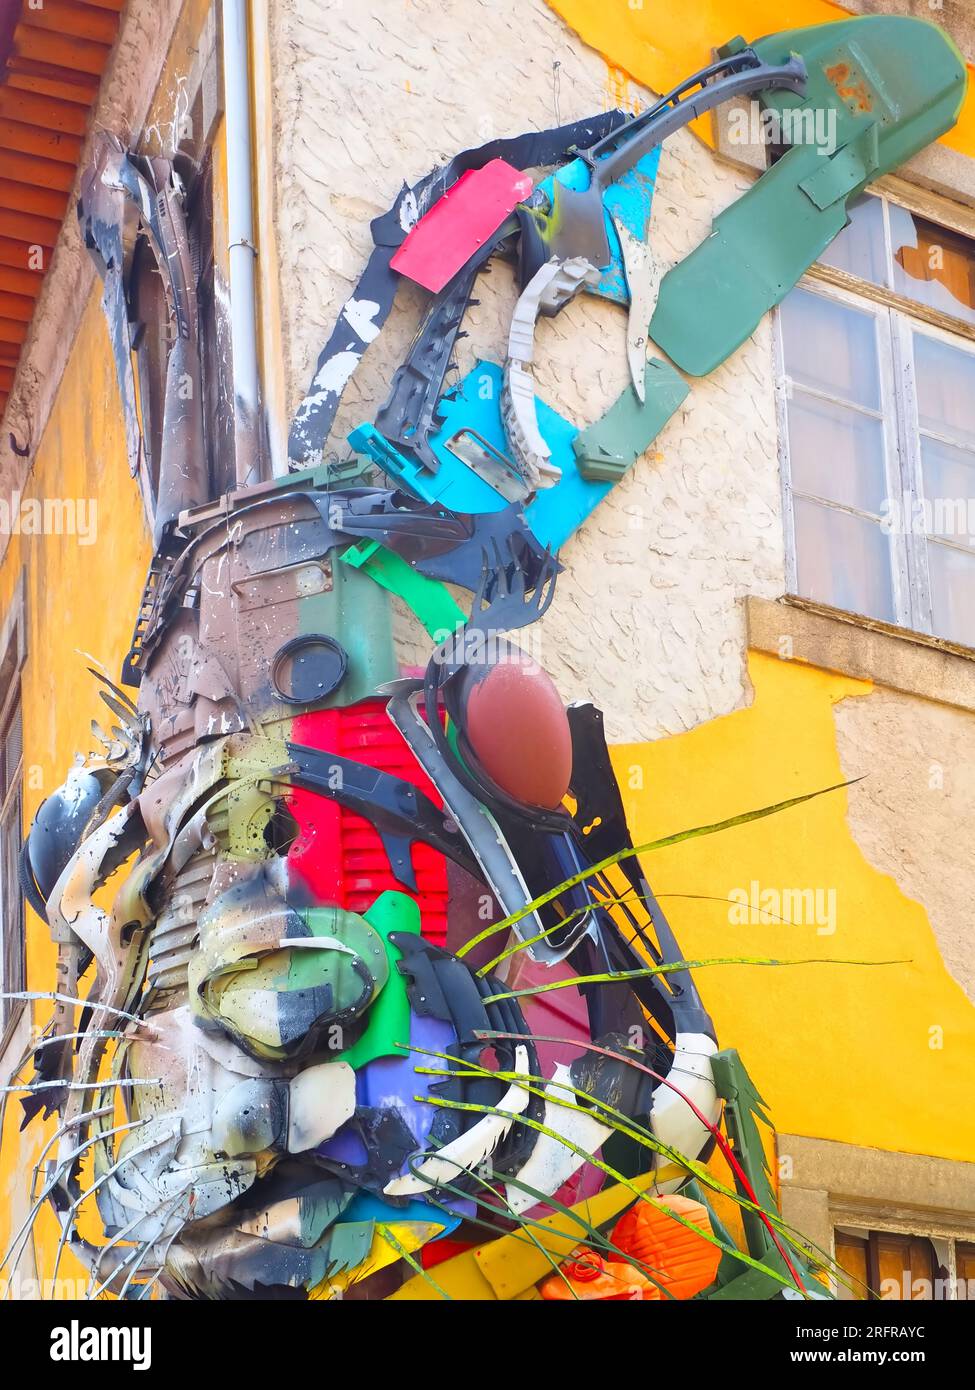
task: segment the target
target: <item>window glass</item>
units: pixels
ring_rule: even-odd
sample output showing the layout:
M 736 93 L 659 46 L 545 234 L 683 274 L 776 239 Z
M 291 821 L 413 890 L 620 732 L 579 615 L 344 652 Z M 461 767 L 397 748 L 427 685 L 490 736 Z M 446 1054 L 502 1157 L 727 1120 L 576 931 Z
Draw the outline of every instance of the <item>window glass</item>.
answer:
M 914 215 L 883 198 L 863 196 L 852 205 L 850 223 L 821 260 L 864 282 L 860 299 L 824 283 L 796 288 L 780 305 L 779 317 L 787 398 L 784 444 L 793 515 L 795 591 L 804 597 L 975 648 L 975 348 L 961 332 L 951 335 L 923 322 L 922 304 L 975 324 L 975 241 Z M 905 309 L 905 298 L 918 305 L 917 316 Z
M 914 332 L 913 337 L 919 420 L 921 428 L 950 438 L 959 443 L 975 446 L 975 358 L 973 354 L 928 334 Z
M 921 453 L 924 500 L 924 530 L 926 534 L 953 540 L 959 544 L 975 547 L 975 451 L 965 450 L 932 438 L 921 436 Z
M 845 405 L 810 395 L 796 388 L 787 404 L 792 486 L 799 491 L 879 515 L 888 492 L 886 481 L 883 425 L 881 420 Z
M 874 315 L 799 288 L 786 297 L 782 305 L 782 324 L 787 372 L 794 383 L 872 410 L 881 409 L 880 379 Z
M 927 221 L 894 204 L 889 204 L 893 266 L 893 288 L 899 294 L 970 323 L 975 323 L 975 249 L 968 238 L 932 222 Z
M 962 645 L 975 646 L 975 552 L 960 549 L 929 540 L 927 548 L 933 627 L 937 635 Z
M 850 223 L 834 240 L 820 258 L 821 263 L 847 272 L 876 285 L 883 286 L 887 284 L 885 239 L 883 222 L 884 212 L 882 199 L 864 193 L 849 206 Z
M 794 513 L 799 592 L 805 597 L 843 609 L 892 623 L 896 621 L 888 540 L 879 523 L 796 497 L 794 501 Z

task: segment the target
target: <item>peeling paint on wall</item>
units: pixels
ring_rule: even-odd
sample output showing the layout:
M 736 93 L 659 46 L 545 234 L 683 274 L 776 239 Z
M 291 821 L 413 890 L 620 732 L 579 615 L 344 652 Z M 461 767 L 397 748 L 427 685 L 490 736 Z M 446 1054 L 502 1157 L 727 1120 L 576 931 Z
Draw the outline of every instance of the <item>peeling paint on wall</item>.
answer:
M 877 966 L 799 965 L 763 974 L 751 966 L 700 972 L 701 992 L 721 1029 L 754 1020 L 743 1057 L 782 1131 L 852 1144 L 970 1161 L 975 1148 L 975 1117 L 967 1101 L 975 1036 L 975 1008 L 950 972 L 928 915 L 937 899 L 923 889 L 925 872 L 936 874 L 941 854 L 933 845 L 934 821 L 914 843 L 930 868 L 891 872 L 897 851 L 908 847 L 904 833 L 877 849 L 894 813 L 887 788 L 905 788 L 911 777 L 898 734 L 906 732 L 906 707 L 894 725 L 894 698 L 867 683 L 753 652 L 748 663 L 755 694 L 752 706 L 676 738 L 613 748 L 613 757 L 635 835 L 642 841 L 867 773 L 867 782 L 717 838 L 690 841 L 646 858 L 685 949 L 704 956 L 726 948 L 745 953 L 900 962 Z M 952 719 L 931 717 L 921 738 L 948 759 L 959 746 L 946 736 Z M 881 771 L 879 788 L 868 765 L 885 758 L 880 730 L 890 734 L 900 771 Z M 814 895 L 835 889 L 833 921 Z M 778 895 L 780 910 L 762 907 L 766 890 Z M 757 992 L 762 1000 L 761 1020 L 753 1014 Z M 853 748 L 854 731 L 870 741 Z M 669 799 L 660 794 L 667 787 L 681 790 Z

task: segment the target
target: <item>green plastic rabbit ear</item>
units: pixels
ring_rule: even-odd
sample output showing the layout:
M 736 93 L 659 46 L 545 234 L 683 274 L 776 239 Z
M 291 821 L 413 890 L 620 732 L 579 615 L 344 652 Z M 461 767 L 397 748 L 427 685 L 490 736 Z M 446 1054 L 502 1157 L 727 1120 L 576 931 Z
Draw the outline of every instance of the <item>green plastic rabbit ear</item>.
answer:
M 664 277 L 649 336 L 681 369 L 695 376 L 710 373 L 750 336 L 765 313 L 779 302 L 848 222 L 847 206 L 869 182 L 901 165 L 956 124 L 968 83 L 965 63 L 953 42 L 935 24 L 908 17 L 868 16 L 771 35 L 752 46 L 767 63 L 781 62 L 792 52 L 802 57 L 809 73 L 805 98 L 781 92 L 763 94 L 762 107 L 777 119 L 789 149 L 748 192 L 715 220 L 712 235 Z

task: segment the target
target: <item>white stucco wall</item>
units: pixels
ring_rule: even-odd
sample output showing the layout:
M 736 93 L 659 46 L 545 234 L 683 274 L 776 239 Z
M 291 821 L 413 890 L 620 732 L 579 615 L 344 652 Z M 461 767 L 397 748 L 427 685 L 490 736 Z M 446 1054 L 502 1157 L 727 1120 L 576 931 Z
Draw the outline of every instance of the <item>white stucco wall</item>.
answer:
M 338 310 L 358 277 L 370 250 L 369 220 L 389 207 L 399 188 L 468 145 L 581 117 L 618 103 L 621 84 L 541 0 L 276 0 L 271 10 L 275 108 L 276 226 L 280 258 L 289 410 L 300 401 Z M 566 568 L 542 627 L 540 655 L 566 700 L 591 697 L 604 709 L 611 739 L 643 739 L 679 731 L 737 707 L 744 699 L 744 623 L 736 600 L 746 592 L 776 597 L 785 587 L 769 325 L 766 321 L 750 342 L 710 378 L 695 382 L 690 397 L 653 446 L 562 552 Z M 540 395 L 579 425 L 594 421 L 627 384 L 623 310 L 587 297 L 539 327 L 537 379 Z M 656 252 L 669 262 L 680 258 L 708 233 L 712 216 L 745 191 L 745 176 L 716 159 L 692 134 L 684 131 L 667 143 L 661 164 L 651 235 Z M 347 430 L 375 414 L 416 327 L 425 294 L 405 282 L 390 320 L 347 389 L 331 444 L 344 457 Z M 511 270 L 498 263 L 481 281 L 456 356 L 463 373 L 481 355 L 501 362 L 515 290 Z M 632 85 L 622 88 L 627 101 L 642 103 L 648 95 Z

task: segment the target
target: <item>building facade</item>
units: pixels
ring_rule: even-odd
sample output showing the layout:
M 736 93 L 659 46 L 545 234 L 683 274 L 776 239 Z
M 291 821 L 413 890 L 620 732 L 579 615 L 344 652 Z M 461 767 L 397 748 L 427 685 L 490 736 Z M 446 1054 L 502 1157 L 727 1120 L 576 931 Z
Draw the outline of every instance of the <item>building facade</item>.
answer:
M 971 96 L 953 130 L 857 198 L 849 226 L 740 349 L 693 389 L 660 434 L 564 547 L 558 600 L 540 621 L 534 651 L 567 701 L 590 699 L 601 709 L 636 845 L 834 787 L 800 806 L 648 853 L 643 864 L 689 960 L 732 959 L 700 970 L 697 983 L 722 1037 L 739 1050 L 775 1124 L 774 1170 L 784 1217 L 871 1289 L 893 1296 L 967 1297 L 975 1290 L 975 1122 L 969 1101 L 975 1052 L 975 943 L 967 826 L 975 801 L 975 110 Z M 206 445 L 215 457 L 233 436 L 232 243 L 221 7 L 198 0 L 23 4 L 12 17 L 0 114 L 0 292 L 5 400 L 0 457 L 6 523 L 0 536 L 0 885 L 3 907 L 3 991 L 54 989 L 55 953 L 46 924 L 21 904 L 16 865 L 23 830 L 91 735 L 93 662 L 115 675 L 128 648 L 152 547 L 130 461 L 102 295 L 74 213 L 80 177 L 106 131 L 138 153 L 176 158 L 188 186 L 205 332 Z M 975 59 L 975 15 L 967 3 L 707 0 L 689 15 L 653 0 L 252 0 L 248 33 L 262 468 L 287 471 L 289 425 L 311 382 L 322 345 L 370 254 L 370 222 L 427 169 L 474 145 L 620 108 L 632 113 L 709 61 L 718 44 L 862 13 L 912 14 L 941 24 L 967 59 Z M 771 144 L 746 103 L 703 117 L 663 147 L 648 238 L 665 268 L 685 258 L 767 165 Z M 538 330 L 537 394 L 580 428 L 602 415 L 628 380 L 620 306 L 584 296 Z M 379 408 L 423 312 L 422 292 L 404 282 L 390 320 L 344 391 L 325 456 L 349 458 L 346 435 Z M 0 1155 L 0 1247 L 5 1248 L 33 1205 L 28 1179 L 45 1138 L 6 1094 Z M 514 272 L 492 262 L 455 353 L 457 381 L 482 360 L 505 361 Z M 0 1083 L 13 1088 L 48 1002 L 5 1000 Z M 50 1273 L 59 1236 L 53 1216 L 42 1214 L 17 1269 L 24 1287 Z M 406 608 L 394 607 L 394 644 L 404 672 L 421 664 L 421 644 Z M 60 1275 L 81 1278 L 68 1255 Z

